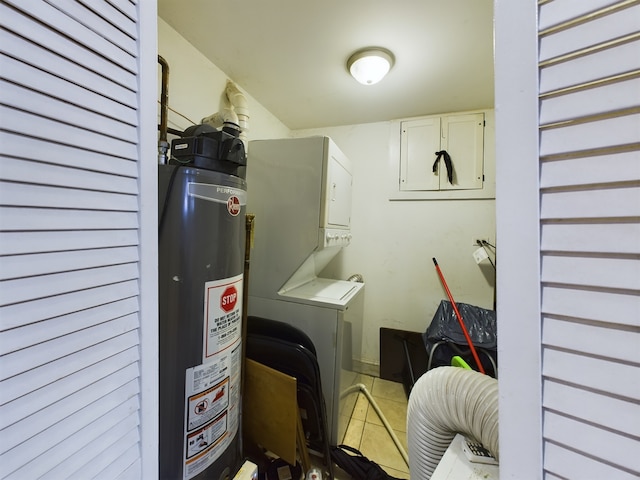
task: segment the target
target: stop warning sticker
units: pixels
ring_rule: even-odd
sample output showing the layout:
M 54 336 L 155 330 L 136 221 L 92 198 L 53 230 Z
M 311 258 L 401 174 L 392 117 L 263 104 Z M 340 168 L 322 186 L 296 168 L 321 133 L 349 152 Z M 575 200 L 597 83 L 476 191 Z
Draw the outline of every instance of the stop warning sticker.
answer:
M 241 331 L 243 275 L 241 274 L 230 278 L 207 282 L 205 284 L 205 292 L 203 346 L 203 362 L 209 361 L 217 354 L 240 340 Z

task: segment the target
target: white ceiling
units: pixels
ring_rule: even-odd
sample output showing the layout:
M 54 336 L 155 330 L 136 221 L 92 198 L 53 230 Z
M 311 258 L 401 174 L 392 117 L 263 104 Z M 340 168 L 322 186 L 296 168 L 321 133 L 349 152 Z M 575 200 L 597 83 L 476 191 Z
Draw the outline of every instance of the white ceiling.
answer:
M 158 0 L 158 15 L 252 96 L 290 128 L 297 129 L 365 123 L 440 113 L 493 107 L 493 0 Z M 345 62 L 353 52 L 367 46 L 382 46 L 392 51 L 396 59 L 395 65 L 383 82 L 370 86 L 359 85 L 348 73 Z

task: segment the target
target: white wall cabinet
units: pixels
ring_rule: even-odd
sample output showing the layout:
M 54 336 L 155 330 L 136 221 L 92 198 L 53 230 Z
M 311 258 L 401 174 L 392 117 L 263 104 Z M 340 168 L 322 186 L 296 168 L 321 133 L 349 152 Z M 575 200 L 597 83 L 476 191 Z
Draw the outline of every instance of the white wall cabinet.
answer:
M 391 152 L 394 184 L 390 199 L 416 199 L 493 198 L 495 190 L 494 169 L 494 146 L 492 120 L 493 116 L 482 111 L 456 113 L 407 119 L 395 122 L 399 129 L 396 150 Z M 440 151 L 446 151 L 451 161 L 451 182 L 444 156 L 435 164 Z
M 401 136 L 400 189 L 405 191 L 424 190 L 481 189 L 483 184 L 483 171 L 484 113 L 451 115 L 410 120 L 401 122 Z M 444 156 L 434 165 L 439 151 L 446 151 L 451 158 L 452 174 L 452 183 L 448 177 L 448 169 L 445 165 Z

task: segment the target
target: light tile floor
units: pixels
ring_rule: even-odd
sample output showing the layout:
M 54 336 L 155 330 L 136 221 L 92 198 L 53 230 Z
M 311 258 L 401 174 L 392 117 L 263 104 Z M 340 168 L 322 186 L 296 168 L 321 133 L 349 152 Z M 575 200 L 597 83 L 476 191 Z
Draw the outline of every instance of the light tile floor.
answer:
M 358 393 L 357 401 L 347 429 L 343 443 L 359 450 L 367 457 L 383 467 L 388 474 L 398 478 L 409 479 L 409 469 L 388 432 L 379 417 L 374 408 L 363 393 Z M 402 445 L 405 451 L 407 450 L 406 432 L 407 398 L 402 384 L 374 377 L 368 377 L 363 382 Z M 341 477 L 337 472 L 335 480 L 349 480 Z

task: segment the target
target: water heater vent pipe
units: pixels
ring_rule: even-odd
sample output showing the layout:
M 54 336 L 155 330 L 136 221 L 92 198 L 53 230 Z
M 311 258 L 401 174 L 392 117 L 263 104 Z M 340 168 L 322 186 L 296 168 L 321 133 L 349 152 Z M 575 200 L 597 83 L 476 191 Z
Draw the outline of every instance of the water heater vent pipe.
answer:
M 244 95 L 232 81 L 228 80 L 224 91 L 221 96 L 220 107 L 219 111 L 201 120 L 201 124 L 208 124 L 216 128 L 220 128 L 226 123 L 231 123 L 236 125 L 240 128 L 240 133 L 239 137 L 243 142 L 246 151 L 248 151 L 248 145 L 246 133 L 249 129 L 249 112 L 248 103 Z

